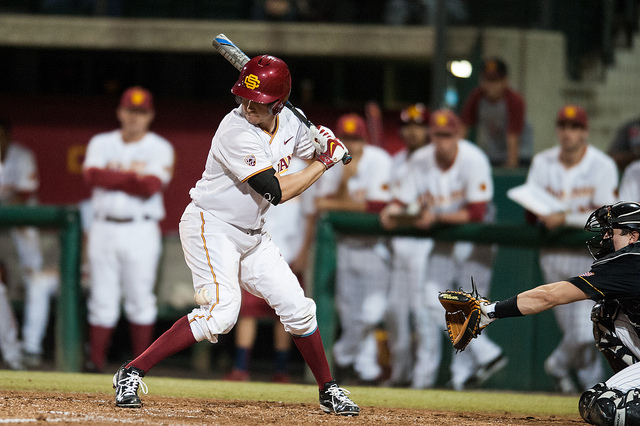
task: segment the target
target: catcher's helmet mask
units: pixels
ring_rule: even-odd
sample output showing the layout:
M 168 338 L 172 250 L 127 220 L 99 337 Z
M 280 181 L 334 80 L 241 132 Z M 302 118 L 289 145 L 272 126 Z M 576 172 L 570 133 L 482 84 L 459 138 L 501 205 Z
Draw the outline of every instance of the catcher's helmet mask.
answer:
M 262 104 L 269 105 L 269 111 L 272 115 L 276 115 L 282 110 L 290 95 L 291 89 L 291 76 L 288 67 L 284 61 L 276 57 L 268 55 L 262 55 L 253 58 L 245 64 L 236 83 L 230 91 L 236 96 L 236 101 L 240 101 L 240 97 Z
M 591 213 L 584 228 L 585 230 L 593 232 L 599 232 L 600 234 L 589 239 L 586 243 L 593 258 L 597 260 L 615 251 L 612 239 L 613 229 L 624 229 L 636 231 L 640 233 L 640 204 L 635 202 L 621 201 L 611 205 L 605 205 Z

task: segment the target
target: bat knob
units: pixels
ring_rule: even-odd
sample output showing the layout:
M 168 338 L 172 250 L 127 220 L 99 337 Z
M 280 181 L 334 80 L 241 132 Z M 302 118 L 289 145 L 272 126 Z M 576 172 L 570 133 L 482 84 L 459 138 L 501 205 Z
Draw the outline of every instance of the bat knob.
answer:
M 346 152 L 342 159 L 343 164 L 345 165 L 349 164 L 352 160 L 352 156 L 347 153 Z

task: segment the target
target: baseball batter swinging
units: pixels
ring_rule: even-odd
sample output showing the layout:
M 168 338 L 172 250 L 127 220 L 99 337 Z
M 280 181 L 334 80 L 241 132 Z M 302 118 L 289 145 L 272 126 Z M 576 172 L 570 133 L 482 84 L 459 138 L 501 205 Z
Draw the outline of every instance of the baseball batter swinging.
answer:
M 288 66 L 279 58 L 263 55 L 251 59 L 243 68 L 238 80 L 231 90 L 240 105 L 224 117 L 214 135 L 202 177 L 190 191 L 192 201 L 186 208 L 178 226 L 186 262 L 191 269 L 198 307 L 178 321 L 137 358 L 123 365 L 114 376 L 116 406 L 124 407 L 140 407 L 139 388 L 147 389 L 141 379 L 155 364 L 173 354 L 205 339 L 215 344 L 219 334 L 229 332 L 236 322 L 239 313 L 242 288 L 263 299 L 273 308 L 308 364 L 319 386 L 321 408 L 326 412 L 349 416 L 358 415 L 360 410 L 332 378 L 317 326 L 315 302 L 306 297 L 296 277 L 267 233 L 263 232 L 264 216 L 269 207 L 289 200 L 303 192 L 348 152 L 328 128 L 317 127 L 309 131 L 291 111 L 283 108 L 292 88 Z M 305 159 L 316 158 L 301 172 L 287 174 L 293 155 Z

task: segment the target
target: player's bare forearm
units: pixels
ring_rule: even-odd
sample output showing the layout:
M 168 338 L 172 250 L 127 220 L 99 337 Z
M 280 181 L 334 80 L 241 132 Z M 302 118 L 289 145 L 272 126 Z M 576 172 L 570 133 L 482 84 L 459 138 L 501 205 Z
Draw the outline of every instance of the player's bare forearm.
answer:
M 23 205 L 27 203 L 36 193 L 35 191 L 24 191 L 14 190 L 12 195 L 7 199 L 3 202 L 8 205 Z
M 316 208 L 319 212 L 326 211 L 337 211 L 364 212 L 367 210 L 367 203 L 364 201 L 356 201 L 348 197 L 324 197 L 316 199 Z
M 447 224 L 451 224 L 455 225 L 460 224 L 464 224 L 472 222 L 470 214 L 468 210 L 464 208 L 453 212 L 441 213 L 436 215 L 436 222 Z
M 556 306 L 588 299 L 588 296 L 580 289 L 567 281 L 561 281 L 553 283 L 542 285 L 519 294 L 517 298 L 517 302 L 518 308 L 523 315 L 529 315 L 538 313 L 547 310 Z
M 320 176 L 327 170 L 323 164 L 317 161 L 313 161 L 304 169 L 298 172 L 287 175 L 281 176 L 277 174 L 274 176 L 279 180 L 282 196 L 280 201 L 281 203 L 289 200 L 302 193 L 321 177 Z

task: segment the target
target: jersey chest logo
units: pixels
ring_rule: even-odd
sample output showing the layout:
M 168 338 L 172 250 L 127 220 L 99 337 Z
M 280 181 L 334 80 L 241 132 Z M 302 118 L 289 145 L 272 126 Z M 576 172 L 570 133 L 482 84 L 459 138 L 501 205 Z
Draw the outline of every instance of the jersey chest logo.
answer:
M 289 168 L 292 157 L 291 155 L 287 155 L 289 156 L 280 159 L 277 164 L 277 173 L 281 173 Z

